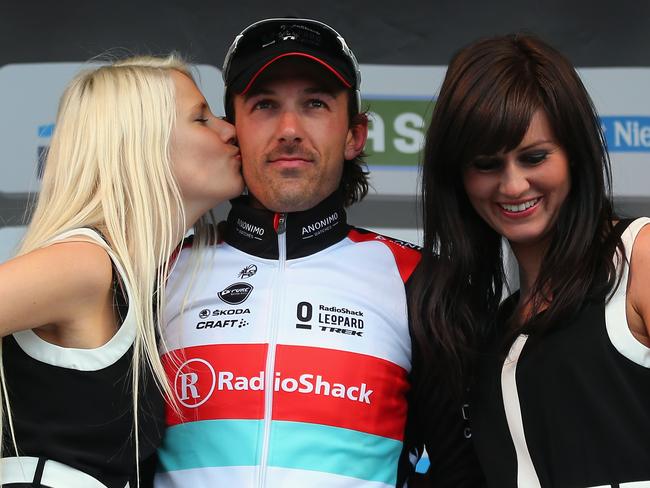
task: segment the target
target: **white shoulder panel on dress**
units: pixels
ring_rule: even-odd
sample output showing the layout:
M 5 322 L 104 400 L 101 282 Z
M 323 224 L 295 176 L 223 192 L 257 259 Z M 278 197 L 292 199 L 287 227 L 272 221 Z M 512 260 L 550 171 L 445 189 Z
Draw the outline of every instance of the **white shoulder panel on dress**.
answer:
M 136 331 L 135 316 L 133 309 L 129 306 L 126 317 L 113 337 L 105 344 L 97 348 L 89 349 L 66 348 L 48 342 L 42 339 L 30 329 L 14 333 L 13 336 L 23 351 L 31 357 L 44 363 L 60 367 L 84 371 L 95 371 L 112 365 L 128 351 L 134 341 Z M 76 236 L 81 236 L 89 238 L 105 249 L 109 255 L 122 281 L 129 303 L 132 301 L 132 296 L 130 284 L 126 278 L 122 265 L 106 243 L 96 231 L 86 228 L 80 228 L 68 231 L 56 237 L 48 243 L 52 244 Z
M 638 341 L 633 335 L 628 326 L 626 312 L 626 299 L 629 270 L 629 262 L 636 237 L 643 226 L 650 224 L 650 218 L 645 217 L 634 220 L 623 233 L 621 237 L 625 248 L 625 260 L 618 255 L 616 256 L 617 266 L 622 266 L 622 272 L 620 285 L 605 307 L 605 316 L 607 331 L 611 342 L 620 353 L 630 360 L 646 368 L 650 368 L 650 349 Z

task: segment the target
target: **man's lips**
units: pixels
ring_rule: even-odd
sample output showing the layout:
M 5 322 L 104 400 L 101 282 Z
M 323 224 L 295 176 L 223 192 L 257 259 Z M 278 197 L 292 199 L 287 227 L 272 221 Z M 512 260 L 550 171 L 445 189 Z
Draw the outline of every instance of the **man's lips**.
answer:
M 299 155 L 293 154 L 291 155 L 281 155 L 275 156 L 268 158 L 268 162 L 289 161 L 297 161 L 312 162 L 313 159 L 308 155 Z
M 280 167 L 285 168 L 296 168 L 313 163 L 313 159 L 308 156 L 304 155 L 282 155 L 271 158 L 267 160 L 269 164 Z

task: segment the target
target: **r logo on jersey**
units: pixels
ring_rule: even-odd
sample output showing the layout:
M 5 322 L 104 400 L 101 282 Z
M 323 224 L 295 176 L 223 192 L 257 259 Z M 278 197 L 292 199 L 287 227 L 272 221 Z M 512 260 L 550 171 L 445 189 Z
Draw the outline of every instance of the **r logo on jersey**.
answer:
M 216 385 L 216 375 L 214 370 L 210 363 L 202 359 L 194 358 L 185 362 L 179 367 L 175 377 L 174 386 L 174 392 L 179 402 L 184 406 L 188 408 L 194 408 L 198 407 L 204 403 L 211 397 Z

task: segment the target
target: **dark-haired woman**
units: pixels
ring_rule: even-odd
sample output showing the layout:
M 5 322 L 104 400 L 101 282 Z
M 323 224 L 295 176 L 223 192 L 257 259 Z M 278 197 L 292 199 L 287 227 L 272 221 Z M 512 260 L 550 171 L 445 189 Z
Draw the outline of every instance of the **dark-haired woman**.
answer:
M 610 167 L 600 123 L 592 102 L 574 69 L 564 56 L 534 36 L 512 35 L 479 41 L 459 51 L 451 61 L 428 131 L 423 166 L 424 248 L 429 251 L 419 268 L 411 303 L 421 340 L 442 345 L 435 355 L 441 380 L 448 377 L 461 392 L 471 376 L 474 380 L 471 407 L 475 446 L 490 487 L 650 487 L 650 219 L 617 220 L 613 214 L 610 192 Z M 520 289 L 500 304 L 504 280 L 502 238 L 507 239 L 519 265 Z

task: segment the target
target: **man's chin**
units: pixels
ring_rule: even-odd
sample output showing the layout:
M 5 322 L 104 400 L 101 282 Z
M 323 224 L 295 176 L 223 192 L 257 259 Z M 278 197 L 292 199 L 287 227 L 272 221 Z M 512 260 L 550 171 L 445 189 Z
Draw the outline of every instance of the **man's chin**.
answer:
M 266 198 L 258 200 L 264 207 L 274 212 L 283 213 L 295 212 L 307 210 L 317 205 L 323 199 L 311 189 L 286 189 L 280 193 L 273 195 L 267 195 Z

